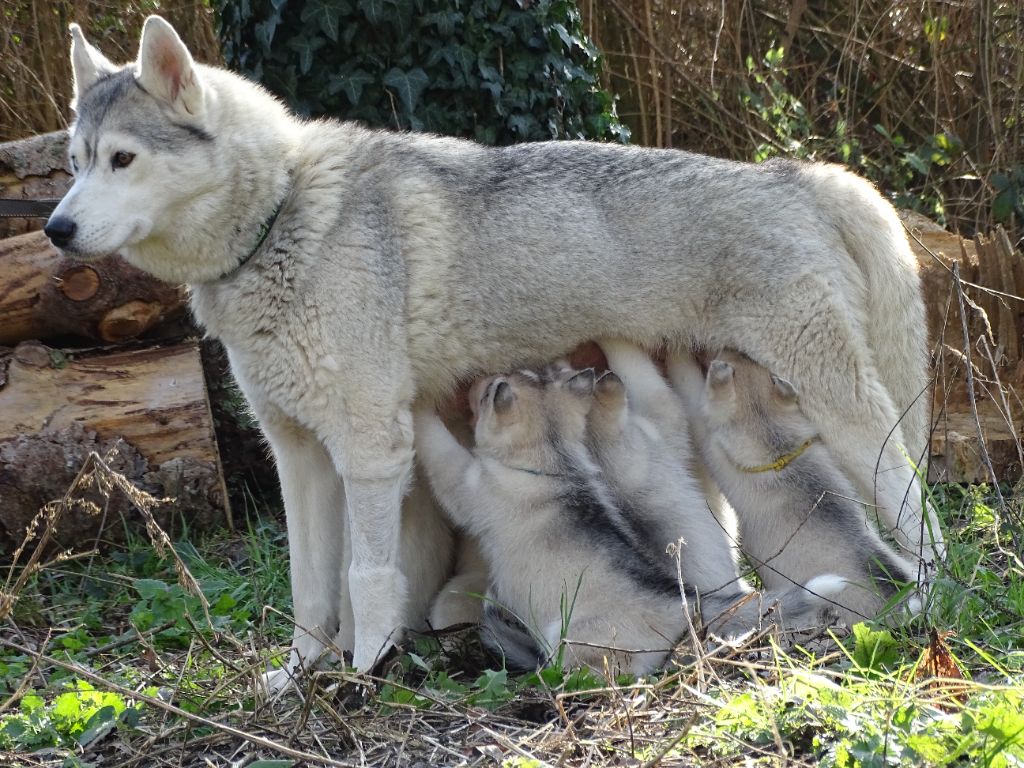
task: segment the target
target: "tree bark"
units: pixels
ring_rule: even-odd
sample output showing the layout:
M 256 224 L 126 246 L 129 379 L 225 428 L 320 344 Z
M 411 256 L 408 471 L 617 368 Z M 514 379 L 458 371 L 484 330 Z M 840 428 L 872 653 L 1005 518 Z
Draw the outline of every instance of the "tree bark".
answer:
M 970 242 L 921 217 L 911 214 L 904 216 L 910 235 L 910 241 L 920 266 L 933 361 L 932 422 L 929 480 L 955 482 L 992 482 L 983 454 L 987 451 L 999 481 L 1014 482 L 1022 476 L 1022 459 L 1019 431 L 1024 421 L 1024 365 L 1021 353 L 1024 301 L 1015 297 L 1024 296 L 1024 257 L 1014 251 L 1001 227 L 989 236 L 980 235 Z M 951 272 L 952 263 L 959 263 L 966 299 L 968 333 L 972 343 L 969 350 L 963 349 L 961 320 Z M 985 440 L 979 441 L 965 376 L 968 356 L 974 372 L 975 388 L 973 395 Z

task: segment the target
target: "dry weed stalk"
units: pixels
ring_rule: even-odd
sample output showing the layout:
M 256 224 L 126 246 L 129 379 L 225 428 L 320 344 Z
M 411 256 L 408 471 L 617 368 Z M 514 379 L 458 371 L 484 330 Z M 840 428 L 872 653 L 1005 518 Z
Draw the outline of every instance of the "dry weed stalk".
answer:
M 103 51 L 113 62 L 134 61 L 141 27 L 147 13 L 156 9 L 171 21 L 198 60 L 208 63 L 221 63 L 211 4 L 202 0 L 172 0 L 158 4 L 128 2 L 124 0 L 4 0 L 0 37 L 0 141 L 66 128 L 72 81 L 68 51 L 69 45 L 68 24 L 75 21 L 84 27 L 90 39 L 103 41 Z
M 51 563 L 44 564 L 44 558 L 53 535 L 65 514 L 76 508 L 94 515 L 102 514 L 102 509 L 95 503 L 83 497 L 93 490 L 106 500 L 116 490 L 125 495 L 142 516 L 150 542 L 160 557 L 172 556 L 180 586 L 200 601 L 208 624 L 212 627 L 208 601 L 190 570 L 175 550 L 169 537 L 157 522 L 151 510 L 172 499 L 159 499 L 135 486 L 126 477 L 110 468 L 111 455 L 103 457 L 92 451 L 62 498 L 46 504 L 28 526 L 23 540 L 14 553 L 3 588 L 0 592 L 0 622 L 9 615 L 20 593 L 30 578 L 49 564 L 63 561 L 71 556 L 69 552 L 58 553 Z M 19 566 L 22 555 L 34 541 L 34 545 L 27 561 Z

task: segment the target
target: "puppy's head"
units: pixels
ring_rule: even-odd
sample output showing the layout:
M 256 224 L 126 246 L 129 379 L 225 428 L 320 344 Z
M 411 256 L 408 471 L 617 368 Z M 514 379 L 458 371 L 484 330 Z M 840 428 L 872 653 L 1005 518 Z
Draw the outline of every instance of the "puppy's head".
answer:
M 712 431 L 735 445 L 750 444 L 759 449 L 770 453 L 791 450 L 793 445 L 814 436 L 817 431 L 800 409 L 798 391 L 791 383 L 741 354 L 725 350 L 710 362 L 706 378 L 704 410 Z
M 582 443 L 586 433 L 588 417 L 594 405 L 595 399 L 596 376 L 593 369 L 589 368 L 581 371 L 567 371 L 561 376 L 549 382 L 545 388 L 545 404 L 549 422 L 551 438 L 564 444 L 573 444 Z
M 469 399 L 475 422 L 475 440 L 478 448 L 498 458 L 504 458 L 538 449 L 547 439 L 547 423 L 544 404 L 544 390 L 537 376 L 518 372 L 489 377 L 476 382 L 470 390 Z

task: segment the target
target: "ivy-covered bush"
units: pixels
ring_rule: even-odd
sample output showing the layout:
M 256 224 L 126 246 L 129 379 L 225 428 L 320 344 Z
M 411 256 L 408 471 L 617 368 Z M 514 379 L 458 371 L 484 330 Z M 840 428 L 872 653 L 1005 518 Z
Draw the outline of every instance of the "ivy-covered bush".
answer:
M 628 130 L 616 118 L 613 99 L 598 87 L 599 52 L 582 31 L 579 10 L 570 0 L 234 0 L 215 0 L 223 52 L 229 66 L 265 84 L 299 112 L 310 116 L 331 115 L 376 126 L 470 137 L 489 145 L 558 138 L 628 140 Z

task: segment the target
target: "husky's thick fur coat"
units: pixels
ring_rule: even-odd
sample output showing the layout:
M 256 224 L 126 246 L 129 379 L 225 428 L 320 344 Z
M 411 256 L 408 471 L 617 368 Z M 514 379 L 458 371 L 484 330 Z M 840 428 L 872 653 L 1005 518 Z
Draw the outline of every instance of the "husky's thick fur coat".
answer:
M 901 584 L 917 582 L 919 568 L 883 542 L 828 448 L 820 441 L 817 428 L 801 413 L 795 387 L 741 355 L 725 351 L 710 363 L 706 378 L 694 359 L 684 356 L 669 356 L 670 375 L 688 402 L 687 410 L 704 464 L 738 514 L 742 547 L 766 588 L 779 590 L 829 572 L 844 577 L 847 586 L 833 598 L 839 619 L 848 624 L 875 618 L 897 594 Z M 919 609 L 920 601 L 914 597 L 906 604 L 913 610 Z
M 492 149 L 452 138 L 370 131 L 348 123 L 299 121 L 262 88 L 225 70 L 196 64 L 169 24 L 153 16 L 144 25 L 137 62 L 116 67 L 72 28 L 76 118 L 69 147 L 76 181 L 45 227 L 52 241 L 69 254 L 85 259 L 113 252 L 162 279 L 189 284 L 194 315 L 227 349 L 234 373 L 277 458 L 288 520 L 296 633 L 291 664 L 317 656 L 331 638 L 353 654 L 356 667 L 368 669 L 406 623 L 406 580 L 399 550 L 402 500 L 413 465 L 412 403 L 444 397 L 462 380 L 501 370 L 547 363 L 588 339 L 619 336 L 652 348 L 662 343 L 739 350 L 801 388 L 802 407 L 867 500 L 877 500 L 883 522 L 910 550 L 925 547 L 918 483 L 898 444 L 921 457 L 925 442 L 926 327 L 916 265 L 895 212 L 868 183 L 837 167 L 780 161 L 754 166 L 674 151 L 574 142 L 539 143 Z

